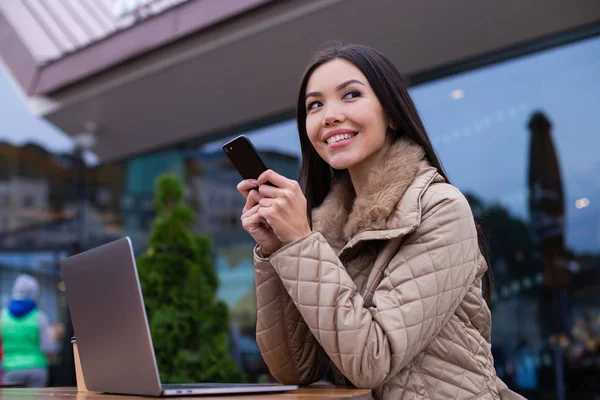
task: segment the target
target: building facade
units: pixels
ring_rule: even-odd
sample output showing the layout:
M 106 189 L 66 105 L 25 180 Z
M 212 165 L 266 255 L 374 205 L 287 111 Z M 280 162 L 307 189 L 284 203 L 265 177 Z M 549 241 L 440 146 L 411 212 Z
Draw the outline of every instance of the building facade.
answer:
M 293 117 L 296 85 L 311 54 L 329 37 L 374 45 L 390 56 L 408 79 L 412 96 L 451 181 L 469 198 L 474 214 L 485 231 L 494 275 L 493 310 L 493 350 L 498 374 L 516 391 L 536 391 L 548 398 L 591 398 L 600 391 L 600 234 L 600 134 L 600 35 L 600 3 L 585 0 L 574 6 L 561 1 L 486 3 L 462 0 L 451 7 L 441 0 L 431 7 L 382 0 L 375 8 L 362 1 L 141 1 L 133 8 L 112 0 L 81 0 L 78 6 L 50 9 L 40 0 L 26 0 L 23 7 L 0 4 L 1 54 L 6 68 L 0 79 L 0 99 L 17 110 L 0 116 L 0 275 L 3 305 L 8 301 L 6 289 L 18 271 L 29 271 L 44 279 L 45 306 L 55 323 L 65 318 L 66 306 L 57 263 L 77 246 L 83 250 L 128 234 L 139 253 L 145 250 L 153 219 L 154 179 L 163 172 L 176 173 L 186 183 L 186 199 L 198 214 L 193 230 L 210 236 L 215 246 L 215 263 L 221 282 L 219 295 L 230 307 L 232 338 L 237 355 L 251 381 L 267 372 L 253 337 L 256 318 L 252 258 L 253 241 L 242 229 L 239 217 L 244 201 L 234 188 L 240 178 L 221 150 L 221 144 L 241 133 L 249 136 L 270 168 L 296 179 L 300 163 L 300 146 Z M 95 145 L 87 149 L 79 140 L 81 132 L 95 135 Z

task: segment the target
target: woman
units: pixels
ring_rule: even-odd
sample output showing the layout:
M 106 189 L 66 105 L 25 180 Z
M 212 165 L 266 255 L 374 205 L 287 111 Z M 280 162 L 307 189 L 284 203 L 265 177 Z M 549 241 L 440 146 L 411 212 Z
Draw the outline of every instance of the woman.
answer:
M 273 376 L 283 383 L 309 384 L 322 378 L 331 360 L 335 383 L 373 389 L 376 399 L 481 399 L 518 398 L 496 376 L 490 349 L 490 312 L 482 292 L 482 282 L 488 267 L 479 249 L 475 224 L 467 200 L 448 182 L 416 110 L 396 68 L 385 56 L 370 48 L 352 45 L 332 47 L 318 54 L 305 73 L 298 97 L 297 120 L 303 157 L 300 184 L 269 170 L 256 181 L 242 181 L 237 188 L 247 199 L 241 219 L 244 228 L 257 242 L 254 256 L 257 291 L 257 342 Z

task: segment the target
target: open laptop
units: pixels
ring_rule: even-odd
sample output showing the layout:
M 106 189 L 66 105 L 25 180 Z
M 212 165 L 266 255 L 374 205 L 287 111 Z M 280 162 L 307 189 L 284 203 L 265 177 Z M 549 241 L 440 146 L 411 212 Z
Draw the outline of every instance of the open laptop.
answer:
M 121 394 L 160 396 L 239 394 L 289 391 L 297 389 L 297 385 L 229 384 L 208 383 L 163 385 L 160 381 L 158 369 L 130 238 L 126 237 L 63 260 L 61 266 L 66 292 L 86 386 L 91 391 Z

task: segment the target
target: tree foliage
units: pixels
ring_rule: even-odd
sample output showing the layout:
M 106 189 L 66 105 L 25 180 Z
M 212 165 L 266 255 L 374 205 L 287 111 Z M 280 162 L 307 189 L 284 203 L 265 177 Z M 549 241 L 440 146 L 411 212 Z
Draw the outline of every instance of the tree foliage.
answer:
M 212 260 L 212 244 L 210 238 L 194 234 L 189 229 L 195 217 L 194 211 L 184 203 L 184 186 L 177 176 L 164 174 L 157 179 L 154 204 L 157 214 L 149 242 L 149 249 L 137 259 L 139 274 L 162 383 L 203 382 L 240 382 L 244 379 L 241 371 L 229 355 L 228 330 L 228 310 L 226 304 L 216 298 L 219 281 Z

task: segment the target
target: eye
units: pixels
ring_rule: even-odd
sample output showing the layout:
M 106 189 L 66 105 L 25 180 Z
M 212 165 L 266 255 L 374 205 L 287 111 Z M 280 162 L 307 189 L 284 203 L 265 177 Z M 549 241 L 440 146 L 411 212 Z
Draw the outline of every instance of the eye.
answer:
M 342 99 L 349 100 L 359 97 L 361 95 L 359 91 L 358 91 L 355 90 L 347 92 Z
M 309 103 L 307 107 L 308 112 L 309 111 L 317 109 L 317 108 L 322 106 L 322 103 L 319 101 L 314 101 L 310 103 Z

